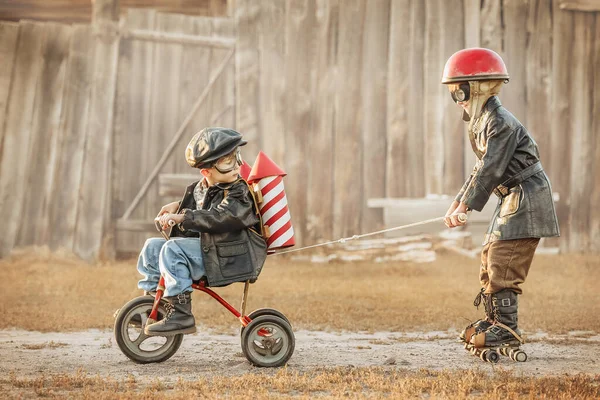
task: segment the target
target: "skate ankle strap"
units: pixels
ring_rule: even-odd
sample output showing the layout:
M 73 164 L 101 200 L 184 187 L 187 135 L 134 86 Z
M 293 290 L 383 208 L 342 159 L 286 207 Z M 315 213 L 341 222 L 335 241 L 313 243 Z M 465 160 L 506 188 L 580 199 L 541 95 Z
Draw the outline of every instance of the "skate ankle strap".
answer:
M 496 321 L 494 324 L 495 325 L 500 327 L 508 331 L 522 344 L 524 344 L 524 342 L 523 338 L 519 335 L 512 329 L 506 325 Z

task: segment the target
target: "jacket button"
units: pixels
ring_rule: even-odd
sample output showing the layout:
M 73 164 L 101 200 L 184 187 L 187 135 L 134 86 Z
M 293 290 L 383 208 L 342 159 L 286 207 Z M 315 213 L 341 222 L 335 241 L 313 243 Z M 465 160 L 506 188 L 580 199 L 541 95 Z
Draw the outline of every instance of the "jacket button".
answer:
M 207 253 L 208 253 L 210 249 L 208 248 L 210 247 L 204 246 L 203 249 L 204 252 Z

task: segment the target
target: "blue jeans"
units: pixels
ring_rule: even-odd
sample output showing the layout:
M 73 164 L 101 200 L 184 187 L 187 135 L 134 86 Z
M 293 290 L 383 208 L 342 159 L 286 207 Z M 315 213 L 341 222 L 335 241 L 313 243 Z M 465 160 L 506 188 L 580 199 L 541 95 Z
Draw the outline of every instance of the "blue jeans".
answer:
M 140 253 L 137 266 L 137 271 L 145 277 L 138 282 L 138 287 L 145 291 L 155 291 L 162 273 L 165 279 L 165 289 L 164 296 L 175 296 L 184 292 L 192 291 L 191 284 L 205 275 L 205 270 L 199 238 L 175 238 L 167 241 L 162 238 L 150 238 L 145 243 Z

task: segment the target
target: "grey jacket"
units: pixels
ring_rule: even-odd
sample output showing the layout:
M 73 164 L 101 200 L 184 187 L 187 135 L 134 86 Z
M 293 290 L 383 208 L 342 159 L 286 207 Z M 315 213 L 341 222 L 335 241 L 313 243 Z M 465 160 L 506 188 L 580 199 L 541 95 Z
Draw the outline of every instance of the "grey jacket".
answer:
M 185 217 L 182 223 L 173 227 L 171 236 L 199 237 L 203 260 L 206 271 L 207 286 L 224 286 L 229 284 L 248 280 L 255 281 L 259 275 L 267 255 L 267 244 L 261 235 L 260 218 L 250 191 L 246 182 L 241 178 L 231 184 L 219 184 L 208 187 L 201 210 L 196 210 L 196 205 L 193 194 L 194 189 L 198 182 L 188 186 L 181 202 L 178 213 L 183 213 Z
M 504 240 L 524 238 L 535 238 L 559 236 L 559 228 L 554 206 L 550 182 L 541 165 L 537 144 L 518 120 L 502 106 L 498 98 L 493 95 L 483 107 L 482 113 L 469 134 L 472 147 L 478 159 L 473 171 L 455 199 L 464 203 L 471 209 L 481 211 L 493 192 L 500 198 L 485 238 L 484 244 L 496 240 Z

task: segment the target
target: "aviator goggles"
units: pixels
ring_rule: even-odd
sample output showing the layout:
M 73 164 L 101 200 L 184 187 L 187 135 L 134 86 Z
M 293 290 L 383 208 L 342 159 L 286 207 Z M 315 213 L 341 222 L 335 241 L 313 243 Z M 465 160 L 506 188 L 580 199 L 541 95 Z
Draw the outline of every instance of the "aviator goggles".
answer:
M 238 166 L 242 166 L 243 162 L 240 149 L 238 148 L 233 152 L 228 155 L 223 157 L 216 161 L 214 165 L 213 165 L 216 170 L 222 174 L 228 173 L 234 170 Z
M 451 96 L 455 103 L 461 102 L 468 101 L 470 97 L 470 87 L 469 83 L 461 83 L 458 87 L 450 92 Z

